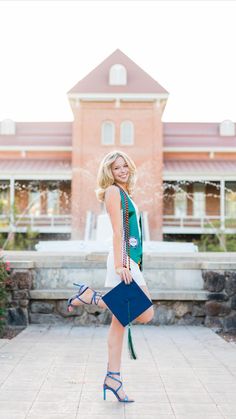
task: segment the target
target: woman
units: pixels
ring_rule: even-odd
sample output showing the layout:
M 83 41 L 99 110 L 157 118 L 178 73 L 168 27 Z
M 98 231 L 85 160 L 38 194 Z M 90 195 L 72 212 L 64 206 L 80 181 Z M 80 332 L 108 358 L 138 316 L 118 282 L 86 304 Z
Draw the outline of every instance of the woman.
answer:
M 105 284 L 106 287 L 112 287 L 117 286 L 121 280 L 128 284 L 132 281 L 132 277 L 143 290 L 150 299 L 150 295 L 145 280 L 141 271 L 142 267 L 142 232 L 140 226 L 140 219 L 137 206 L 133 201 L 131 197 L 134 188 L 136 177 L 136 167 L 132 159 L 123 152 L 119 151 L 114 151 L 107 154 L 102 161 L 99 168 L 97 179 L 99 188 L 95 191 L 99 201 L 105 202 L 106 209 L 110 217 L 113 233 L 113 244 L 110 249 L 107 260 L 107 272 Z M 123 339 L 125 329 L 113 314 L 108 336 L 108 368 L 103 387 L 105 400 L 106 394 L 106 389 L 112 391 L 120 402 L 134 402 L 124 392 L 120 378 L 121 359 Z M 95 304 L 102 308 L 106 308 L 106 304 L 102 299 L 102 295 L 98 292 L 85 285 L 79 285 L 79 292 L 68 300 L 68 310 L 72 311 L 73 307 L 81 304 Z M 130 235 L 130 270 L 124 266 L 124 261 L 127 257 L 126 250 L 124 243 L 123 215 L 123 198 L 121 189 L 125 192 L 128 198 L 129 212 L 129 222 L 132 222 L 131 226 L 132 238 Z M 141 323 L 147 323 L 153 318 L 153 307 L 150 307 L 135 320 Z

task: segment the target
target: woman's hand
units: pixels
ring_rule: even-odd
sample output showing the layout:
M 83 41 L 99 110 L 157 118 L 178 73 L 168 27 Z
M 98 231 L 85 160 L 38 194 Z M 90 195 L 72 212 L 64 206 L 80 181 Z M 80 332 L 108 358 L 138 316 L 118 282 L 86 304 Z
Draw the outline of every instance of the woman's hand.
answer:
M 117 269 L 116 267 L 116 272 L 126 284 L 130 284 L 132 281 L 132 277 L 131 273 L 129 269 L 125 267 L 118 267 Z

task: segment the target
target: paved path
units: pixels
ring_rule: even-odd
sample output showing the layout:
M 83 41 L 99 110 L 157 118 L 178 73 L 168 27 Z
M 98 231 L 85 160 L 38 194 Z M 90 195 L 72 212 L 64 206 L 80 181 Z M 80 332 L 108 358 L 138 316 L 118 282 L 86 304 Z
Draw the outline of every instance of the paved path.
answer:
M 139 357 L 137 361 L 130 360 L 127 353 L 125 340 L 123 361 L 123 376 L 125 380 L 125 389 L 129 395 L 135 398 L 135 403 L 128 405 L 118 403 L 112 394 L 108 392 L 108 401 L 102 401 L 102 384 L 106 367 L 106 338 L 108 327 L 83 327 L 36 325 L 31 325 L 12 340 L 0 340 L 0 419 L 50 419 L 114 419 L 130 418 L 141 419 L 171 419 L 175 418 L 184 419 L 214 419 L 219 418 L 236 419 L 236 345 L 225 341 L 210 329 L 199 326 L 133 326 L 133 333 L 136 347 Z

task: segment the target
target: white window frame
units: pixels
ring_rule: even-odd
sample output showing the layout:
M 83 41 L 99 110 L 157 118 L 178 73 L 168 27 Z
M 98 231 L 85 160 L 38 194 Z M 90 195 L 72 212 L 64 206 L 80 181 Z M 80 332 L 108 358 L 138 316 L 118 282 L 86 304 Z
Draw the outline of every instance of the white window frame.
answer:
M 114 122 L 110 121 L 105 121 L 102 123 L 101 134 L 101 141 L 102 145 L 108 145 L 106 146 L 113 145 L 115 142 L 115 126 Z M 105 137 L 106 134 L 105 133 L 106 126 L 107 126 L 110 125 L 111 127 L 111 137 L 108 141 Z
M 16 131 L 16 129 L 15 122 L 13 120 L 9 119 L 4 119 L 0 124 L 0 134 L 3 135 L 15 135 Z
M 29 208 L 28 213 L 33 216 L 40 216 L 42 212 L 41 203 L 41 191 L 39 190 L 30 190 L 29 193 Z
M 10 185 L 9 181 L 3 182 L 5 181 L 0 181 L 0 204 L 1 202 L 0 208 L 2 211 L 2 215 L 8 214 L 10 209 Z
M 122 86 L 127 84 L 127 71 L 125 67 L 121 64 L 113 64 L 115 65 L 111 66 L 109 73 L 109 84 L 112 85 Z
M 220 123 L 220 135 L 223 136 L 235 136 L 235 125 L 233 121 L 229 120 L 225 120 Z
M 127 145 L 127 146 L 135 144 L 134 143 L 134 125 L 132 121 L 128 120 L 121 122 L 120 131 L 120 143 L 123 145 Z M 124 130 L 125 130 L 125 127 L 128 123 L 130 127 L 130 138 L 128 140 L 130 141 L 126 141 Z
M 175 192 L 174 201 L 174 212 L 176 217 L 185 217 L 187 214 L 187 194 L 186 185 L 179 185 L 179 187 L 180 189 Z
M 48 190 L 47 193 L 47 215 L 50 216 L 59 215 L 60 213 L 60 190 L 58 189 L 54 189 L 56 190 Z M 50 206 L 48 205 L 53 204 Z
M 228 218 L 236 219 L 236 186 L 235 182 L 227 182 L 226 186 L 225 197 L 225 216 Z M 231 189 L 232 191 L 231 193 L 228 189 Z
M 194 183 L 193 186 L 193 216 L 196 217 L 201 218 L 205 216 L 206 214 L 206 201 L 205 184 L 201 183 Z

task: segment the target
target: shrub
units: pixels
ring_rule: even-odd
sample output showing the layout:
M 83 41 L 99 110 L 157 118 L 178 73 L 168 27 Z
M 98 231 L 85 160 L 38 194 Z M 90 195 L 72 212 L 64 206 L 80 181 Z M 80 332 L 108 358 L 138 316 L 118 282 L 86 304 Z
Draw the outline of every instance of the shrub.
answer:
M 221 233 L 217 235 L 209 234 L 205 234 L 201 235 L 199 239 L 194 239 L 193 242 L 197 245 L 200 252 L 236 252 L 236 235 L 234 234 L 225 234 Z
M 0 255 L 0 338 L 3 334 L 3 333 L 6 323 L 6 305 L 7 297 L 6 286 L 10 271 L 10 266 L 9 262 L 4 260 L 3 256 Z

